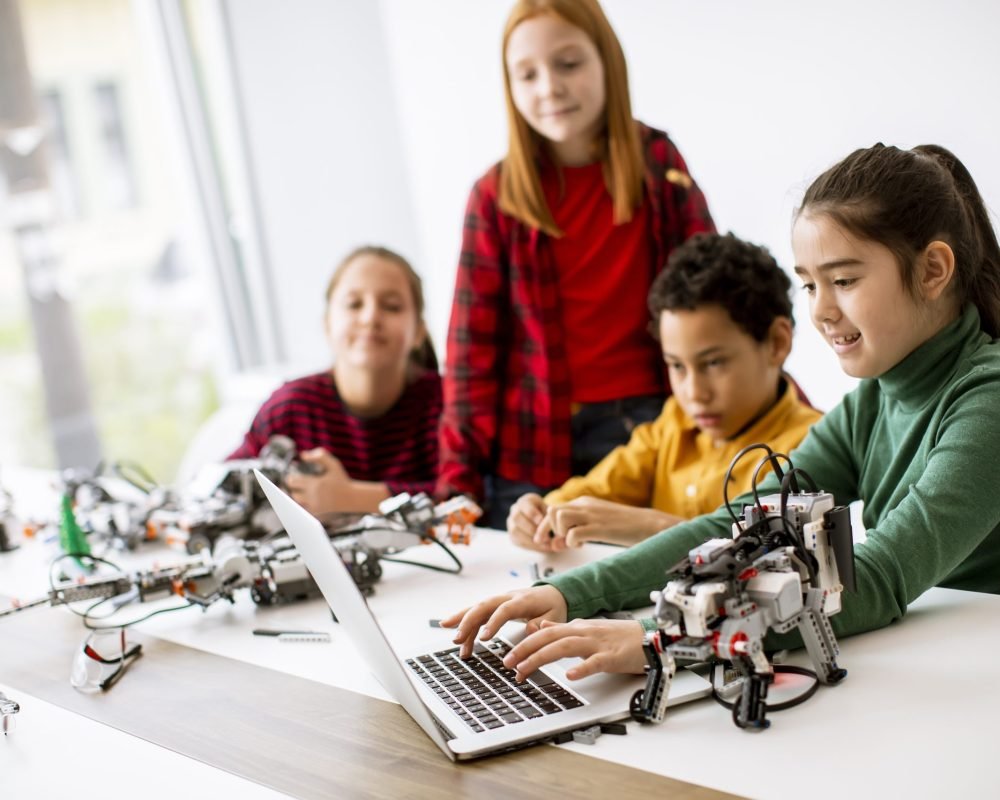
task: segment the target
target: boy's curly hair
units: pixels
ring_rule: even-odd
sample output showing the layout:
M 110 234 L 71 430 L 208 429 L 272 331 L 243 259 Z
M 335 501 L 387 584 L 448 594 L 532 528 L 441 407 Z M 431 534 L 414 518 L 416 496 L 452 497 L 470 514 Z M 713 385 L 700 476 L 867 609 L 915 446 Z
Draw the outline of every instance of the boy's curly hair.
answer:
M 651 328 L 657 337 L 660 312 L 680 309 L 691 310 L 709 304 L 717 304 L 726 309 L 732 320 L 757 341 L 764 342 L 774 319 L 782 316 L 794 321 L 790 296 L 791 281 L 766 248 L 749 243 L 731 234 L 700 233 L 693 236 L 671 254 L 667 266 L 653 282 L 648 297 L 648 306 L 653 318 Z

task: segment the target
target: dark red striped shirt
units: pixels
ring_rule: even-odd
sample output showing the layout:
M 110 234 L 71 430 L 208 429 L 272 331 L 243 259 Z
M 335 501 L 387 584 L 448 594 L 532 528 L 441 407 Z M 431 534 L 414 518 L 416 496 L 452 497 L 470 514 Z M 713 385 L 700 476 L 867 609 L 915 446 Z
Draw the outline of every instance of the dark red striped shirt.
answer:
M 428 371 L 411 383 L 395 405 L 379 418 L 361 418 L 350 413 L 339 398 L 331 372 L 325 372 L 304 377 L 286 383 L 274 392 L 258 412 L 242 444 L 228 458 L 255 458 L 272 435 L 282 434 L 291 437 L 299 451 L 322 447 L 341 461 L 346 471 L 353 479 L 385 483 L 392 494 L 403 492 L 432 492 L 438 465 L 438 427 L 442 406 L 441 380 L 437 373 Z

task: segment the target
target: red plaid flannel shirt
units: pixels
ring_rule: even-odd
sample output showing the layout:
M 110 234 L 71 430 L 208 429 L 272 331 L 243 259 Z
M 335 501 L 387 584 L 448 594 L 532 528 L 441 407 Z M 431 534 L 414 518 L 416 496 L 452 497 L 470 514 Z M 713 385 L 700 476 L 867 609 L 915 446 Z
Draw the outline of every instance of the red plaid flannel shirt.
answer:
M 444 389 L 445 406 L 440 429 L 440 468 L 436 494 L 443 497 L 462 492 L 483 498 L 483 475 L 492 474 L 545 487 L 559 485 L 571 476 L 570 380 L 559 311 L 558 277 L 544 234 L 500 212 L 497 197 L 500 164 L 496 165 L 475 184 L 468 203 L 448 336 Z M 715 230 L 703 193 L 691 179 L 683 158 L 666 134 L 639 123 L 646 164 L 646 196 L 649 202 L 655 271 L 662 269 L 673 249 L 695 233 Z M 648 281 L 643 264 L 642 285 Z

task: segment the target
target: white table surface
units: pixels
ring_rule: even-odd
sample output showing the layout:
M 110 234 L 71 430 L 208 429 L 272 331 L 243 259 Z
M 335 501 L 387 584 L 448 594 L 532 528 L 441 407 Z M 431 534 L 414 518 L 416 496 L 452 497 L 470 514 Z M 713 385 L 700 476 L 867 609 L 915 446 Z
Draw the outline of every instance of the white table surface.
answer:
M 20 703 L 21 711 L 13 716 L 15 728 L 6 736 L 0 734 L 0 796 L 6 800 L 49 800 L 57 798 L 117 800 L 130 797 L 154 800 L 183 797 L 241 798 L 247 800 L 268 800 L 288 796 L 143 740 L 26 694 L 0 683 L 0 691 Z
M 758 798 L 790 798 L 998 796 L 991 761 L 996 750 L 995 721 L 1000 718 L 1000 648 L 994 635 L 1000 616 L 1000 596 L 933 589 L 918 600 L 902 623 L 841 642 L 840 662 L 849 676 L 837 687 L 823 687 L 802 706 L 770 715 L 770 729 L 752 733 L 735 728 L 728 711 L 706 699 L 672 710 L 661 726 L 630 724 L 628 736 L 602 736 L 596 745 L 563 745 L 583 754 L 729 792 Z M 244 590 L 235 605 L 219 603 L 204 612 L 192 608 L 141 623 L 140 630 L 178 643 L 384 699 L 390 699 L 361 663 L 350 641 L 339 631 L 321 600 L 268 609 L 256 607 Z M 460 577 L 389 563 L 370 603 L 393 644 L 406 649 L 415 642 L 448 645 L 451 635 L 426 623 L 496 591 L 530 585 L 530 562 L 563 570 L 611 551 L 595 545 L 557 556 L 541 556 L 511 547 L 503 535 L 482 531 L 469 546 L 455 549 L 466 566 Z M 14 553 L 0 555 L 0 593 L 30 597 L 43 593 L 48 551 L 33 541 Z M 332 633 L 331 643 L 288 643 L 250 635 L 253 627 L 326 630 Z M 153 547 L 127 560 L 165 564 L 183 554 Z M 434 547 L 407 550 L 406 556 L 447 563 Z M 38 723 L 19 720 L 19 737 Z M 67 678 L 71 654 L 79 642 L 67 642 Z M 127 691 L 127 675 L 115 691 Z M 803 651 L 791 659 L 805 665 Z M 144 611 L 151 606 L 136 606 L 129 613 Z

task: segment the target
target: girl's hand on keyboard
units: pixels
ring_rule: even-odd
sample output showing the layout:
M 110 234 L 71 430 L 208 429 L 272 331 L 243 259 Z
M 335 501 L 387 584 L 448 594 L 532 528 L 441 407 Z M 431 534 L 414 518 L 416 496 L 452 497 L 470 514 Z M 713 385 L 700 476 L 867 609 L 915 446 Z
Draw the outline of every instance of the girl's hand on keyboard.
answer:
M 564 622 L 567 618 L 567 606 L 564 596 L 552 586 L 540 586 L 495 596 L 442 620 L 439 625 L 444 628 L 457 627 L 454 643 L 460 645 L 460 658 L 468 658 L 472 652 L 478 630 L 480 640 L 490 640 L 506 622 L 519 619 L 527 621 L 527 633 L 536 632 L 544 621 Z
M 584 662 L 566 671 L 567 679 L 576 680 L 600 672 L 642 674 L 647 662 L 643 651 L 644 631 L 640 622 L 633 620 L 578 619 L 568 623 L 542 622 L 539 630 L 524 639 L 508 653 L 503 662 L 505 666 L 516 671 L 518 681 L 522 681 L 533 672 L 549 663 L 568 657 L 580 657 Z

